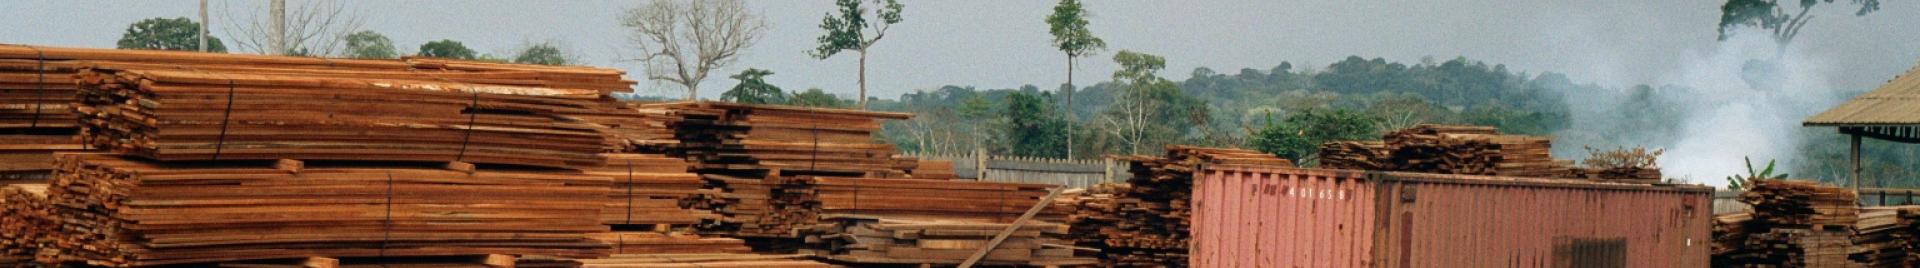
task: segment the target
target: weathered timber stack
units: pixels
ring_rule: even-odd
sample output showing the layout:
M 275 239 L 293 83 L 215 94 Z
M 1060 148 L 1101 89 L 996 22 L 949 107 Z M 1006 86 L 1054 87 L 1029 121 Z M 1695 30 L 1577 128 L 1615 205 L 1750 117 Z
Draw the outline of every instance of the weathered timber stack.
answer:
M 820 234 L 807 232 L 812 226 L 834 223 L 822 221 L 822 217 L 841 215 L 855 215 L 905 220 L 963 221 L 989 223 L 1006 223 L 1014 221 L 1048 194 L 1049 185 L 994 182 L 804 176 L 794 176 L 783 180 L 774 188 L 771 202 L 777 204 L 774 210 L 764 216 L 759 225 L 764 233 L 782 233 L 786 236 L 803 237 Z M 1060 223 L 1070 211 L 1067 206 L 1052 206 L 1049 200 L 1049 205 L 1042 208 L 1033 218 Z
M 1586 167 L 1576 167 L 1570 169 L 1570 177 L 1590 180 L 1629 183 L 1659 183 L 1662 179 L 1662 174 L 1660 169 L 1641 168 L 1608 168 Z
M 1820 185 L 1814 182 L 1789 180 L 1755 180 L 1749 190 L 1741 195 L 1741 201 L 1753 205 L 1753 215 L 1747 226 L 1748 239 L 1743 245 L 1748 255 L 1732 259 L 1740 262 L 1717 264 L 1726 267 L 1751 267 L 1755 265 L 1780 265 L 1786 267 L 1846 267 L 1860 265 L 1849 258 L 1853 251 L 1854 227 L 1859 218 L 1860 208 L 1856 205 L 1857 197 L 1851 190 Z
M 1714 267 L 1740 267 L 1739 264 L 1760 262 L 1764 257 L 1758 251 L 1747 246 L 1753 228 L 1764 228 L 1764 226 L 1756 226 L 1752 212 L 1741 212 L 1716 215 L 1713 220 L 1711 228 L 1713 239 L 1710 250 Z
M 954 167 L 954 163 L 950 160 L 918 160 L 915 167 L 907 171 L 912 179 L 935 180 L 950 180 L 958 178 Z
M 643 229 L 681 227 L 690 227 L 701 222 L 719 219 L 719 215 L 709 210 L 684 207 L 682 203 L 706 194 L 705 183 L 699 176 L 690 172 L 688 163 L 683 159 L 651 154 L 605 154 L 607 161 L 604 166 L 586 170 L 587 174 L 612 178 L 612 186 L 607 194 L 609 198 L 604 210 L 600 214 L 601 223 L 625 229 Z
M 1854 233 L 1851 239 L 1852 247 L 1849 258 L 1863 267 L 1903 267 L 1908 254 L 1905 247 L 1909 242 L 1910 222 L 1902 219 L 1900 215 L 1903 211 L 1920 210 L 1920 206 L 1887 206 L 1885 207 L 1867 207 L 1862 209 L 1858 219 L 1852 226 Z
M 1895 239 L 1901 240 L 1905 242 L 1901 247 L 1907 254 L 1899 263 L 1905 267 L 1915 267 L 1920 264 L 1920 209 L 1900 209 L 1897 214 L 1900 230 L 1894 232 Z
M 1128 160 L 1132 177 L 1127 180 L 1131 190 L 1116 197 L 1116 211 L 1119 222 L 1100 231 L 1101 237 L 1090 238 L 1102 242 L 1102 261 L 1111 266 L 1163 266 L 1186 267 L 1189 248 L 1193 179 L 1193 173 L 1199 165 L 1254 165 L 1284 167 L 1293 167 L 1291 162 L 1266 153 L 1240 149 L 1208 148 L 1168 145 L 1164 157 L 1135 156 Z
M 1008 223 L 942 220 L 909 220 L 863 216 L 836 216 L 825 219 L 830 222 L 809 230 L 810 253 L 833 261 L 862 264 L 891 264 L 896 265 L 919 264 L 952 265 L 962 263 L 989 243 L 994 237 L 1012 226 Z M 980 263 L 991 265 L 1043 266 L 1076 265 L 1089 265 L 1097 263 L 1095 259 L 1075 256 L 1071 242 L 1062 238 L 1069 230 L 1067 225 L 1042 221 L 1030 221 L 1014 229 L 1006 239 L 989 251 Z
M 591 101 L 570 98 L 598 98 L 595 91 L 462 84 L 423 80 L 334 78 L 317 76 L 102 69 L 81 70 L 82 89 L 77 110 L 83 116 L 82 138 L 97 147 L 163 161 L 198 160 L 257 160 L 280 159 L 325 160 L 444 161 L 552 167 L 591 167 L 600 165 L 605 138 L 588 125 L 553 115 L 555 108 L 592 106 Z
M 1414 127 L 1391 132 L 1384 135 L 1382 141 L 1334 141 L 1320 145 L 1320 168 L 1375 170 L 1449 174 L 1488 175 L 1552 178 L 1577 177 L 1571 160 L 1556 160 L 1550 155 L 1551 140 L 1544 137 L 1499 134 L 1494 127 L 1421 124 Z M 1596 176 L 1613 174 L 1614 170 L 1595 171 Z M 1657 182 L 1658 171 L 1654 169 L 1653 176 Z
M 102 266 L 141 266 L 317 256 L 344 257 L 528 254 L 586 258 L 606 255 L 607 245 L 588 239 L 585 234 L 608 230 L 597 218 L 611 179 L 568 170 L 513 170 L 456 166 L 444 167 L 284 161 L 272 162 L 160 163 L 111 155 L 63 154 L 49 195 L 63 219 L 62 259 Z
M 1334 141 L 1325 143 L 1320 146 L 1318 167 L 1332 169 L 1377 170 L 1384 170 L 1385 166 L 1381 165 L 1387 161 L 1387 155 L 1386 144 L 1381 141 Z
M 1064 205 L 1071 206 L 1074 212 L 1066 222 L 1070 225 L 1068 237 L 1072 239 L 1076 247 L 1091 249 L 1107 248 L 1106 236 L 1104 232 L 1126 219 L 1120 217 L 1120 208 L 1124 206 L 1137 206 L 1138 199 L 1130 199 L 1130 204 L 1124 205 L 1120 204 L 1120 197 L 1131 191 L 1131 185 L 1123 183 L 1102 183 L 1090 186 L 1082 191 L 1068 192 L 1057 201 Z M 1097 257 L 1105 253 L 1096 253 Z
M 907 178 L 906 171 L 918 165 L 910 158 L 897 158 L 892 146 L 873 139 L 872 134 L 880 130 L 882 120 L 911 118 L 911 114 L 715 102 L 683 102 L 646 105 L 641 107 L 667 109 L 677 116 L 670 123 L 680 141 L 673 153 L 694 162 L 694 170 L 707 180 L 709 188 L 716 193 L 689 201 L 691 207 L 712 210 L 722 215 L 721 219 L 701 226 L 705 233 L 753 237 L 798 238 L 791 225 L 805 222 L 815 210 L 797 195 L 809 194 L 811 186 L 793 179 L 802 176 L 824 176 L 878 178 Z
M 1383 136 L 1389 156 L 1383 166 L 1390 170 L 1448 174 L 1491 175 L 1533 177 L 1564 177 L 1571 162 L 1555 161 L 1550 154 L 1550 138 L 1510 135 L 1500 135 L 1495 128 L 1480 126 L 1423 125 L 1391 132 Z
M 0 258 L 11 259 L 21 263 L 32 263 L 41 249 L 56 241 L 55 231 L 58 227 L 50 203 L 47 198 L 47 186 L 43 184 L 17 184 L 13 185 L 0 185 Z
M 52 170 L 53 154 L 60 152 L 76 152 L 86 149 L 72 134 L 52 135 L 28 134 L 9 135 L 0 134 L 0 183 L 44 183 Z
M 396 60 L 339 59 L 167 51 L 70 48 L 0 44 L 0 139 L 7 145 L 0 148 L 0 167 L 0 180 L 27 178 L 42 180 L 51 169 L 51 152 L 85 150 L 83 141 L 74 137 L 81 121 L 73 106 L 82 84 L 77 74 L 88 68 L 106 68 L 272 75 L 296 75 L 316 77 L 371 79 L 428 80 L 439 82 L 514 87 L 533 87 L 592 91 L 596 97 L 574 100 L 591 104 L 555 109 L 552 113 L 585 120 L 586 125 L 607 134 L 605 145 L 618 151 L 662 151 L 664 146 L 676 143 L 671 131 L 662 127 L 668 120 L 657 110 L 638 109 L 613 98 L 612 93 L 631 91 L 634 81 L 626 80 L 620 70 L 587 67 L 489 63 L 426 58 L 408 58 Z
M 703 237 L 694 234 L 678 233 L 646 232 L 611 232 L 591 235 L 595 239 L 614 246 L 612 254 L 731 254 L 750 253 L 752 249 L 746 245 L 743 240 L 732 238 L 710 237 Z
M 622 254 L 600 259 L 580 260 L 584 268 L 837 268 L 842 266 L 828 264 L 807 259 L 811 256 L 796 254 L 761 254 L 739 253 L 696 253 L 690 254 L 662 253 L 660 254 Z

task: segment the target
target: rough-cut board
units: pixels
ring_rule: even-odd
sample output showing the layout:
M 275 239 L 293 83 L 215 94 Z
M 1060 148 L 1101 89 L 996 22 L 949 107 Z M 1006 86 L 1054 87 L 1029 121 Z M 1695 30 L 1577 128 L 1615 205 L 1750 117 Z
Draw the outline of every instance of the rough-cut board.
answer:
M 163 161 L 274 159 L 328 160 L 447 161 L 551 167 L 595 167 L 603 163 L 598 153 L 606 146 L 606 139 L 590 125 L 556 115 L 553 110 L 592 106 L 593 102 L 571 98 L 596 98 L 594 91 L 464 84 L 423 80 L 341 78 L 295 75 L 272 75 L 93 68 L 81 71 L 82 89 L 77 110 L 83 117 L 82 138 L 97 147 Z
M 996 235 L 1009 228 L 1009 224 L 972 221 L 934 220 L 905 220 L 867 215 L 837 215 L 826 218 L 826 224 L 806 230 L 809 247 L 806 251 L 833 261 L 861 264 L 960 264 L 988 243 Z M 1068 232 L 1068 225 L 1038 221 L 1031 221 L 1013 230 L 1005 241 L 987 253 L 980 264 L 1037 266 L 1052 265 L 1095 265 L 1098 261 L 1089 257 L 1076 257 L 1064 235 Z
M 1855 193 L 1848 189 L 1826 186 L 1808 181 L 1766 179 L 1753 181 L 1748 190 L 1740 196 L 1742 202 L 1752 205 L 1753 211 L 1749 216 L 1728 218 L 1721 220 L 1738 226 L 1720 225 L 1716 234 L 1714 263 L 1731 267 L 1745 267 L 1749 265 L 1792 267 L 1858 267 L 1862 264 L 1849 259 L 1855 249 L 1853 242 L 1861 212 Z
M 694 234 L 680 233 L 640 232 L 609 232 L 590 235 L 597 240 L 612 245 L 614 254 L 688 254 L 711 253 L 749 253 L 753 250 L 747 246 L 743 240 L 733 238 L 715 237 L 703 237 Z
M 605 166 L 586 170 L 588 174 L 612 178 L 613 182 L 610 189 L 608 202 L 600 215 L 601 223 L 611 225 L 665 225 L 675 227 L 692 226 L 699 223 L 719 219 L 719 215 L 710 210 L 685 207 L 682 203 L 707 193 L 704 181 L 697 175 L 690 172 L 688 163 L 682 159 L 650 154 L 604 154 L 608 160 Z
M 714 253 L 659 253 L 657 254 L 621 254 L 599 259 L 580 260 L 584 268 L 829 268 L 842 267 L 806 259 L 807 255 L 789 254 Z
M 586 234 L 609 231 L 597 218 L 611 179 L 569 170 L 509 170 L 489 168 L 453 170 L 438 166 L 412 166 L 387 164 L 306 162 L 297 170 L 275 168 L 275 162 L 162 163 L 102 154 L 63 154 L 49 196 L 62 218 L 65 249 L 61 259 L 103 266 L 135 266 L 306 257 L 442 256 L 484 254 L 528 254 L 588 258 L 607 255 L 608 245 L 589 239 Z
M 795 238 L 794 225 L 808 223 L 819 211 L 818 206 L 794 199 L 811 193 L 811 186 L 794 179 L 803 176 L 825 176 L 875 178 L 907 178 L 910 171 L 919 166 L 917 159 L 898 157 L 892 146 L 874 139 L 872 135 L 880 130 L 883 120 L 910 119 L 910 114 L 770 105 L 760 105 L 714 102 L 677 102 L 641 105 L 640 109 L 665 109 L 675 116 L 669 124 L 675 131 L 679 141 L 672 154 L 693 161 L 694 170 L 707 180 L 711 193 L 689 200 L 691 207 L 710 210 L 722 215 L 721 219 L 700 225 L 704 233 L 754 237 Z M 941 171 L 930 171 L 935 177 Z
M 47 199 L 47 184 L 16 184 L 14 185 L 0 185 L 0 258 L 14 259 L 20 262 L 30 262 L 34 260 L 40 249 L 48 247 L 57 242 L 54 230 L 58 227 L 50 203 Z

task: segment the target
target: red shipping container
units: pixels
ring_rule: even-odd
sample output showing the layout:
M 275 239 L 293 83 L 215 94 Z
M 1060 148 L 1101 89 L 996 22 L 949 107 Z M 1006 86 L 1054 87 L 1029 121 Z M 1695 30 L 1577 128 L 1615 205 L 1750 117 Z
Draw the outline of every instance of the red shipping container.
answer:
M 1603 183 L 1573 180 L 1238 166 L 1207 166 L 1197 171 L 1194 198 L 1192 264 L 1196 267 L 1708 267 L 1710 251 L 1710 202 L 1712 191 L 1709 187 Z

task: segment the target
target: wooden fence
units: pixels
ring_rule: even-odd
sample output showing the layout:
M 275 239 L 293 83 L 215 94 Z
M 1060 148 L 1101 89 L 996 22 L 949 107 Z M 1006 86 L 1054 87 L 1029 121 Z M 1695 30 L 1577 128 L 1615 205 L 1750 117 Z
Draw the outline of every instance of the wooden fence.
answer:
M 904 155 L 924 159 L 953 161 L 956 175 L 961 179 L 988 181 L 1029 183 L 1063 185 L 1070 187 L 1084 187 L 1103 182 L 1122 182 L 1128 176 L 1125 163 L 1110 159 L 1062 159 L 992 155 L 977 149 L 973 154 L 950 154 L 944 155 L 909 153 Z

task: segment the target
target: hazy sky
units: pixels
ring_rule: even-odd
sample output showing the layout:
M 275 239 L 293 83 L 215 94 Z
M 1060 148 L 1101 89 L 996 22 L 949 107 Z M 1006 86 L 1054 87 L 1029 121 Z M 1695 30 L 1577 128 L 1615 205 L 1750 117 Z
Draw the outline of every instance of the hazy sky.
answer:
M 1109 41 L 1110 50 L 1083 61 L 1082 81 L 1107 80 L 1113 68 L 1110 56 L 1121 48 L 1166 56 L 1170 64 L 1163 77 L 1186 79 L 1195 66 L 1232 74 L 1242 68 L 1269 69 L 1283 61 L 1318 68 L 1352 54 L 1412 63 L 1427 55 L 1442 60 L 1458 56 L 1505 64 L 1517 71 L 1570 73 L 1576 81 L 1618 86 L 1671 80 L 1681 61 L 1714 51 L 1719 1 L 1700 0 L 1552 1 L 1389 0 L 1367 1 L 1090 1 L 1093 32 Z M 1051 47 L 1043 20 L 1054 1 L 906 1 L 905 20 L 871 51 L 869 80 L 874 96 L 893 98 L 904 92 L 952 84 L 1004 89 L 1030 83 L 1051 90 L 1064 81 L 1064 56 Z M 355 1 L 347 6 L 366 20 L 364 28 L 388 34 L 405 53 L 430 40 L 455 39 L 483 52 L 503 55 L 528 42 L 555 40 L 580 53 L 588 64 L 638 71 L 635 63 L 618 60 L 620 55 L 634 55 L 617 20 L 623 10 L 641 4 L 635 1 Z M 1919 3 L 1889 2 L 1880 13 L 1855 18 L 1844 5 L 1825 6 L 1795 45 L 1836 67 L 1831 75 L 1840 87 L 1857 90 L 1875 86 L 1920 61 Z M 0 4 L 0 42 L 110 48 L 129 24 L 141 18 L 195 16 L 197 1 L 5 1 Z M 808 58 L 822 15 L 832 9 L 830 0 L 749 2 L 751 8 L 765 13 L 772 26 L 769 35 L 724 74 L 750 67 L 774 70 L 771 82 L 792 90 L 818 87 L 850 97 L 855 88 L 855 58 L 848 54 L 824 61 Z M 225 37 L 234 24 L 225 21 L 263 13 L 261 1 L 215 1 L 212 5 L 214 35 Z M 704 84 L 704 96 L 713 97 L 733 82 L 717 73 Z M 653 94 L 683 94 L 653 90 Z M 643 93 L 656 86 L 643 84 Z

